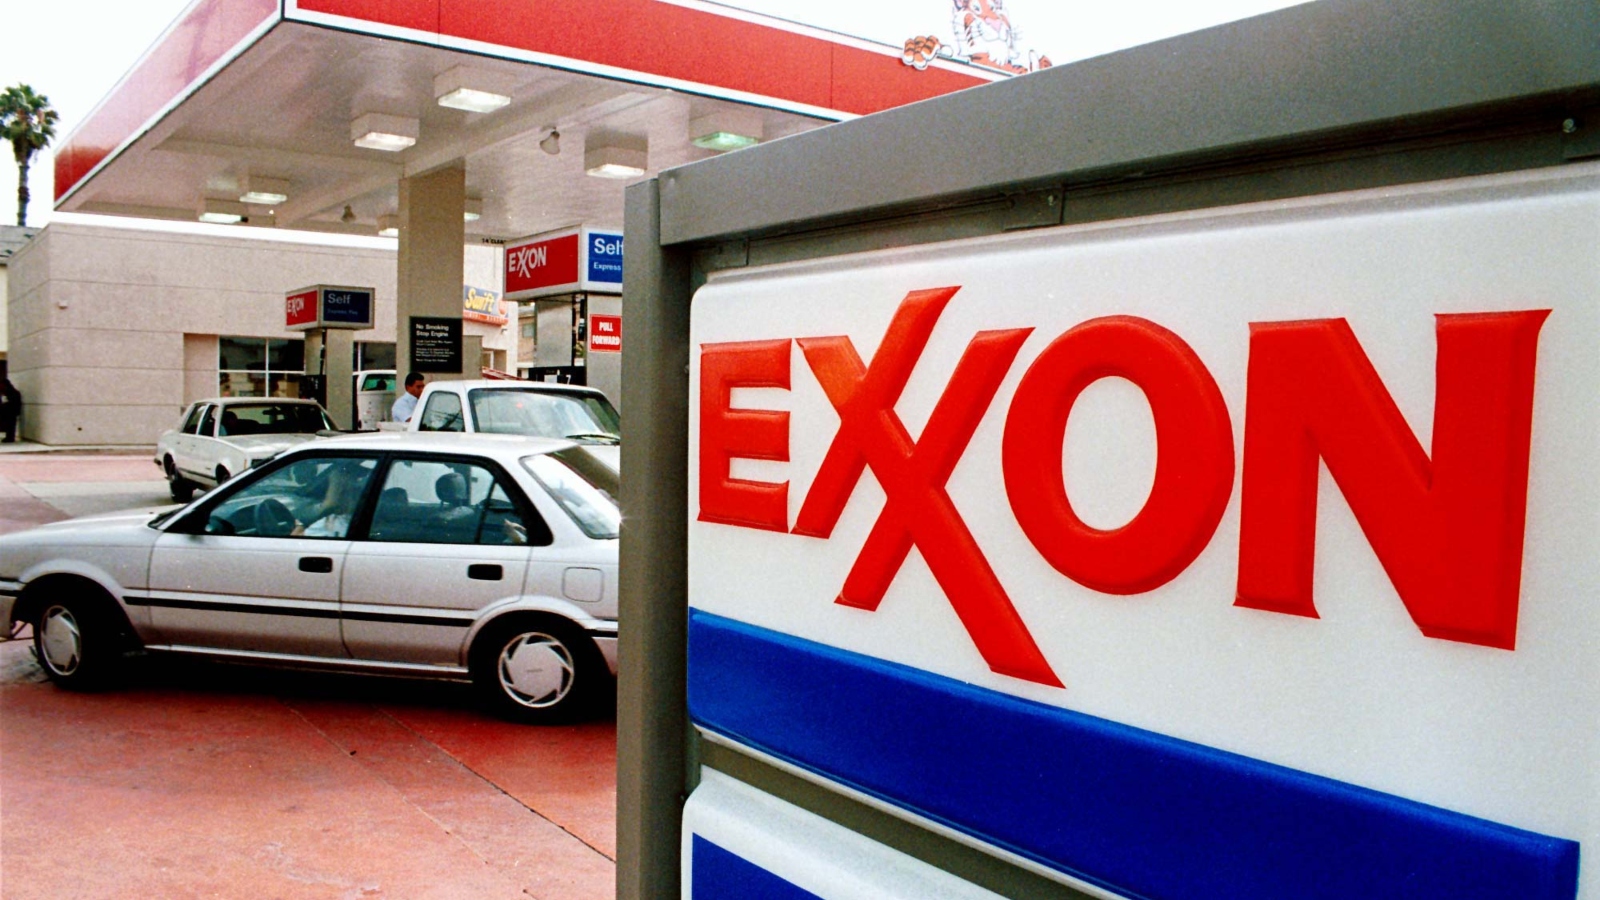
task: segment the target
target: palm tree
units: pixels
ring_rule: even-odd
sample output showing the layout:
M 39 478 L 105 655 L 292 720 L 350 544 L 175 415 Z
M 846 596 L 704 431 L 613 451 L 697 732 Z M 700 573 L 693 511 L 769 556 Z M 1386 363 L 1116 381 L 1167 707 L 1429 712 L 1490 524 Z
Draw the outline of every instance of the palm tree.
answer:
M 50 107 L 48 98 L 35 92 L 30 85 L 19 84 L 0 91 L 0 136 L 11 142 L 19 171 L 17 225 L 25 226 L 26 209 L 30 198 L 28 183 L 29 168 L 34 154 L 46 147 L 55 136 L 55 126 L 59 118 L 57 112 Z

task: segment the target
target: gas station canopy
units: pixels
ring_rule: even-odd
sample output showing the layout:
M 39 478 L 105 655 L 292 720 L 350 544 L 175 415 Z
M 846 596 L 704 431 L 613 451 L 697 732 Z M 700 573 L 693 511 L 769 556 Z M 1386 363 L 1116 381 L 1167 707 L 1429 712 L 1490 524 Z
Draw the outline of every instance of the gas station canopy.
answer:
M 59 148 L 54 169 L 57 211 L 227 222 L 370 235 L 393 225 L 399 179 L 460 162 L 466 167 L 466 232 L 469 238 L 508 238 L 576 224 L 620 225 L 624 185 L 657 170 L 707 157 L 752 139 L 764 141 L 1001 78 L 963 63 L 940 60 L 923 72 L 902 64 L 899 50 L 691 0 L 605 0 L 556 4 L 495 0 L 196 0 Z

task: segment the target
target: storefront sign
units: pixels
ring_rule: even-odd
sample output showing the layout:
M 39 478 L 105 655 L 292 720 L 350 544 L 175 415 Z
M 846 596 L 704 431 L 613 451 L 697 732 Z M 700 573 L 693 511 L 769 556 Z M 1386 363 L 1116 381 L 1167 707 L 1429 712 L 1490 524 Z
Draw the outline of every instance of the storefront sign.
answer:
M 696 292 L 691 309 L 688 702 L 696 727 L 1121 897 L 1600 898 L 1580 846 L 1600 841 L 1600 752 L 1593 741 L 1594 669 L 1600 664 L 1591 587 L 1600 577 L 1592 536 L 1596 369 L 1595 255 L 1570 235 L 1595 233 L 1600 190 L 1591 175 L 1439 185 L 1161 218 L 1144 224 L 1072 227 L 722 274 Z
M 337 328 L 358 330 L 372 328 L 375 290 L 369 287 L 353 287 L 319 285 L 291 291 L 285 298 L 285 327 L 290 330 L 304 331 L 319 328 Z
M 505 273 L 506 299 L 515 301 L 582 291 L 610 293 L 620 293 L 622 282 L 622 261 L 623 239 L 621 233 L 598 231 L 583 227 L 534 236 L 510 243 L 505 250 Z
M 595 314 L 590 316 L 589 341 L 590 352 L 620 352 L 622 348 L 622 317 L 618 315 L 609 315 Z
M 505 325 L 509 321 L 503 306 L 503 301 L 499 292 L 470 286 L 464 286 L 463 319 L 493 325 Z
M 457 373 L 462 372 L 462 339 L 461 320 L 442 317 L 410 317 L 410 368 L 416 372 Z

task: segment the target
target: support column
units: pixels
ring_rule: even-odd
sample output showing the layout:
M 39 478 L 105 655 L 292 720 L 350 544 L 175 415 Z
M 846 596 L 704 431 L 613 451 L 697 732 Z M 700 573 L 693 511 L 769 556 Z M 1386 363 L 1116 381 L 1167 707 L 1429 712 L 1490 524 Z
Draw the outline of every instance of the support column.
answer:
M 465 163 L 459 161 L 424 174 L 402 177 L 399 186 L 399 215 L 400 225 L 397 279 L 397 332 L 396 361 L 400 379 L 413 367 L 410 357 L 411 318 L 415 316 L 461 319 L 463 307 Z M 478 373 L 478 361 L 475 353 L 470 360 L 463 346 L 462 370 Z M 459 377 L 458 373 L 427 373 L 431 379 Z
M 354 429 L 353 351 L 355 332 L 347 329 L 328 329 L 326 340 L 325 380 L 326 408 L 338 428 L 342 430 Z
M 619 583 L 619 618 L 627 624 L 619 633 L 617 870 L 617 900 L 653 900 L 680 896 L 679 846 L 683 803 L 688 791 L 691 733 L 686 703 L 688 424 L 690 399 L 688 390 L 690 278 L 688 251 L 661 247 L 659 182 L 652 179 L 627 187 L 625 217 L 626 246 L 622 314 L 628 326 L 626 356 L 622 358 L 621 401 L 628 410 L 621 451 L 627 476 L 621 483 L 622 524 Z

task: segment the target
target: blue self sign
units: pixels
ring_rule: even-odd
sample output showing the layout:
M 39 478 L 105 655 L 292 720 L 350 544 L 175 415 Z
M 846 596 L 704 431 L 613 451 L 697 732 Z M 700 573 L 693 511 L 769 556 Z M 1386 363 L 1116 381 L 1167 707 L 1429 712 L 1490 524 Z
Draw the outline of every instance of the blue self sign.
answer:
M 620 287 L 623 281 L 623 235 L 619 233 L 588 231 L 585 236 L 587 241 L 585 247 L 587 262 L 585 273 L 586 280 L 596 285 Z
M 329 327 L 340 326 L 371 327 L 372 321 L 373 293 L 369 290 L 340 289 L 328 288 L 323 291 L 322 314 L 324 324 Z

